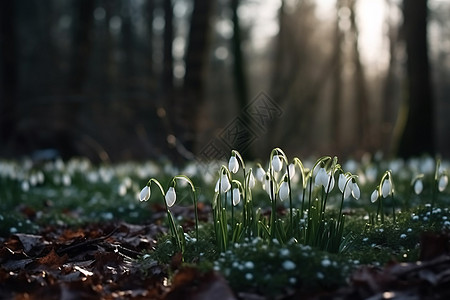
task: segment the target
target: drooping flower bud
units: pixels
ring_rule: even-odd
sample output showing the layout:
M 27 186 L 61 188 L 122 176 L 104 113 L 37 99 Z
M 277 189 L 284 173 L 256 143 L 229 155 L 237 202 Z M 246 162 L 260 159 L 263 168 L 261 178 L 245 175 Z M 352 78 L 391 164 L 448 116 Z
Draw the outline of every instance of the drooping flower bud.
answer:
M 239 203 L 241 199 L 240 198 L 240 193 L 239 188 L 234 188 L 233 190 L 232 197 L 233 205 L 235 206 Z
M 140 195 L 140 201 L 146 201 L 150 198 L 151 192 L 149 186 L 146 186 L 141 190 Z
M 239 163 L 235 155 L 232 155 L 230 158 L 228 166 L 229 170 L 234 174 L 238 172 L 239 168 Z
M 279 154 L 278 156 L 277 154 L 273 156 L 272 161 L 272 167 L 275 172 L 280 172 L 282 168 L 282 162 L 279 156 Z
M 174 187 L 169 187 L 169 188 L 165 196 L 165 200 L 168 207 L 169 207 L 173 206 L 176 200 L 176 193 Z

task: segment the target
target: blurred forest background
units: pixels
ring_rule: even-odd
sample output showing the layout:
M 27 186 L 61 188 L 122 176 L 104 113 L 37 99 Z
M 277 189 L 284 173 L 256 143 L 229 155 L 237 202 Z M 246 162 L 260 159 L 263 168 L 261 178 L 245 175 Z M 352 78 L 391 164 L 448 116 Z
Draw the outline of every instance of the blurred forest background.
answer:
M 356 158 L 367 152 L 381 151 L 387 155 L 406 157 L 428 153 L 450 157 L 450 2 L 438 0 L 173 0 L 7 0 L 0 3 L 0 157 L 45 156 L 55 150 L 65 158 L 82 155 L 96 161 L 111 161 L 168 158 L 176 162 L 194 158 L 220 158 L 234 146 L 248 157 L 265 157 L 273 147 L 280 146 L 290 155 L 304 156 L 329 154 Z M 249 106 L 264 115 L 263 126 L 248 113 Z

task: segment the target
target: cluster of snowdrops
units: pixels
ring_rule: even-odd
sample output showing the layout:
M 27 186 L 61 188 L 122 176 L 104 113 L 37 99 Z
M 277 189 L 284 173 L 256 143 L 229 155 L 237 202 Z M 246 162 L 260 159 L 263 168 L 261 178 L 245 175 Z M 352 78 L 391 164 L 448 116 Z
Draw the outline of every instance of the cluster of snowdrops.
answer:
M 253 165 L 254 168 L 247 168 L 244 160 L 238 151 L 232 150 L 228 166 L 222 165 L 218 171 L 214 196 L 212 200 L 212 218 L 216 244 L 220 251 L 225 251 L 231 246 L 249 239 L 259 238 L 270 243 L 297 243 L 314 247 L 330 252 L 337 253 L 347 248 L 349 241 L 344 234 L 345 215 L 343 211 L 344 200 L 352 196 L 357 201 L 361 196 L 357 175 L 345 171 L 339 163 L 337 157 L 324 156 L 318 159 L 311 168 L 306 168 L 300 159 L 296 157 L 290 161 L 281 148 L 276 148 L 271 151 L 268 166 L 265 170 L 260 164 Z M 170 234 L 178 250 L 183 254 L 186 246 L 186 240 L 196 242 L 199 238 L 199 224 L 197 210 L 197 193 L 195 185 L 190 178 L 184 175 L 177 175 L 170 180 L 168 188 L 164 189 L 160 182 L 154 178 L 150 179 L 139 195 L 140 201 L 150 200 L 152 184 L 156 185 L 164 198 Z M 381 176 L 370 197 L 371 202 L 378 206 L 375 212 L 368 218 L 373 222 L 383 224 L 387 213 L 395 223 L 396 214 L 395 187 L 392 170 L 386 170 Z M 170 210 L 177 198 L 176 185 L 181 180 L 191 187 L 195 219 L 195 231 L 189 235 L 185 233 L 183 227 L 177 224 Z M 447 171 L 440 166 L 440 160 L 436 160 L 430 208 L 431 213 L 438 193 L 444 191 L 448 183 Z M 252 195 L 257 187 L 257 181 L 266 193 L 271 213 L 266 213 L 262 208 L 255 204 Z M 327 203 L 335 187 L 336 179 L 339 192 L 335 192 L 335 197 L 339 197 L 338 214 L 327 211 Z M 424 174 L 417 174 L 412 180 L 412 186 L 415 193 L 420 194 L 424 188 L 423 180 Z M 386 212 L 384 205 L 388 199 L 393 211 Z M 286 210 L 279 212 L 278 207 L 280 203 L 286 203 Z M 294 197 L 293 189 L 299 189 Z

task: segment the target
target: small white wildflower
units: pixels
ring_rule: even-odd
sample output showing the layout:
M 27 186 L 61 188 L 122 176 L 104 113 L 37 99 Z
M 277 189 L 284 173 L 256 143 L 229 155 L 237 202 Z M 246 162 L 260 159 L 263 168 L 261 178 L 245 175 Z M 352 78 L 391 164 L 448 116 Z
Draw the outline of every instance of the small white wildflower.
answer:
M 286 178 L 282 183 L 281 183 L 279 191 L 279 197 L 281 201 L 287 200 L 289 199 L 289 195 L 290 191 L 288 183 Z
M 446 188 L 448 184 L 448 176 L 444 174 L 445 175 L 441 175 L 439 179 L 438 186 L 438 190 L 441 192 L 443 192 Z
M 30 186 L 29 182 L 25 180 L 25 182 L 24 180 L 21 184 L 21 187 L 22 191 L 26 192 L 29 191 L 30 187 Z
M 118 193 L 120 196 L 124 196 L 126 195 L 127 189 L 125 185 L 124 184 L 120 184 L 118 189 Z
M 245 268 L 249 269 L 253 269 L 254 267 L 254 263 L 251 261 L 247 261 L 244 265 Z
M 280 249 L 280 256 L 288 256 L 290 253 L 289 249 L 285 248 L 281 248 L 283 249 Z
M 297 281 L 296 278 L 292 277 L 289 278 L 289 283 L 293 285 L 296 284 Z
M 252 171 L 250 171 L 248 182 L 248 186 L 250 189 L 254 188 L 255 184 L 256 186 L 255 178 Z
M 414 192 L 418 195 L 422 193 L 423 189 L 423 183 L 421 179 L 417 179 L 414 184 Z
M 378 189 L 376 189 L 372 192 L 371 197 L 371 201 L 372 203 L 376 202 L 379 196 Z
M 220 191 L 221 193 L 225 193 L 229 191 L 231 187 L 228 177 L 225 171 L 224 172 L 218 180 L 215 187 L 215 192 L 219 192 L 219 185 L 220 187 Z
M 169 188 L 165 196 L 165 200 L 168 207 L 169 207 L 173 206 L 176 200 L 176 193 L 174 187 L 169 187 Z
M 339 189 L 343 194 L 345 186 L 347 179 L 347 178 L 344 173 L 340 173 L 338 180 L 338 185 Z
M 259 182 L 263 183 L 265 179 L 266 175 L 266 171 L 260 166 L 259 166 L 256 171 L 256 178 Z
M 390 195 L 392 191 L 392 187 L 391 182 L 389 179 L 385 179 L 383 182 L 382 187 L 382 194 L 383 198 L 385 198 L 389 195 Z
M 316 276 L 317 276 L 318 279 L 324 279 L 325 277 L 323 273 L 321 272 L 317 272 Z
M 360 197 L 360 191 L 359 187 L 357 183 L 352 181 L 352 182 L 348 183 L 351 184 L 352 195 L 357 201 Z
M 264 186 L 264 188 L 267 193 L 268 194 L 270 199 L 272 200 L 272 192 L 271 185 L 273 185 L 273 183 L 271 183 L 270 177 L 268 173 L 267 173 L 265 177 Z
M 282 168 L 282 162 L 278 154 L 277 154 L 273 156 L 272 161 L 272 167 L 275 172 L 280 172 Z
M 70 175 L 66 174 L 65 173 L 62 177 L 62 181 L 64 186 L 70 186 L 72 182 Z
M 139 197 L 140 201 L 146 201 L 150 198 L 151 192 L 149 186 L 146 186 L 141 190 L 140 195 Z
M 229 170 L 233 173 L 237 173 L 239 169 L 239 163 L 235 155 L 232 155 L 230 158 L 228 166 Z
M 296 268 L 296 264 L 290 260 L 287 260 L 283 262 L 282 266 L 286 271 L 293 270 Z
M 295 169 L 295 165 L 292 163 L 291 163 L 288 168 L 289 172 L 289 177 L 291 181 L 294 177 L 296 172 Z
M 245 276 L 246 279 L 250 281 L 251 280 L 253 279 L 253 274 L 249 273 L 246 273 Z
M 324 167 L 321 167 L 317 173 L 315 179 L 315 185 L 318 186 L 323 185 L 325 188 L 328 183 L 328 175 Z
M 407 235 L 403 233 L 403 234 L 400 235 L 400 239 L 404 239 L 408 236 Z
M 327 258 L 323 259 L 321 263 L 323 267 L 327 267 L 331 265 L 331 261 Z
M 241 199 L 240 197 L 240 193 L 239 188 L 234 188 L 232 194 L 232 198 L 233 204 L 234 206 L 238 205 Z

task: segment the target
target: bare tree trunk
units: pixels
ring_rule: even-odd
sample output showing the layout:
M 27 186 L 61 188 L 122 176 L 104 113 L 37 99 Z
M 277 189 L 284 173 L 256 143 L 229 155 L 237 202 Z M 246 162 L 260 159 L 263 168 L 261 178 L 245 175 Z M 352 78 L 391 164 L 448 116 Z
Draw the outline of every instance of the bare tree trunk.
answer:
M 393 138 L 393 132 L 395 120 L 397 114 L 396 101 L 396 90 L 395 86 L 399 83 L 395 74 L 395 64 L 397 63 L 396 56 L 397 43 L 399 34 L 399 28 L 393 24 L 391 20 L 387 18 L 388 26 L 389 49 L 390 57 L 389 64 L 384 82 L 383 99 L 381 104 L 382 106 L 381 110 L 382 116 L 381 121 L 382 123 L 380 135 L 380 141 L 387 141 Z M 386 153 L 393 154 L 392 144 L 387 143 L 376 145 Z M 386 0 L 386 5 L 390 7 L 392 4 L 390 0 Z
M 231 0 L 231 8 L 233 13 L 232 18 L 234 31 L 233 38 L 233 55 L 234 59 L 233 72 L 234 78 L 235 88 L 238 104 L 239 114 L 244 123 L 250 125 L 251 120 L 248 116 L 248 114 L 244 113 L 244 109 L 248 102 L 248 93 L 247 80 L 245 72 L 245 61 L 242 50 L 241 45 L 241 32 L 239 18 L 238 14 L 239 0 Z M 250 159 L 251 157 L 250 149 L 247 149 L 245 155 L 247 159 Z M 242 139 L 248 139 L 248 131 L 245 131 L 245 135 L 242 136 Z M 235 149 L 242 152 L 243 151 L 236 146 L 235 145 Z
M 171 1 L 164 1 L 164 8 L 165 22 L 163 44 L 163 70 L 162 81 L 163 93 L 165 94 L 165 98 L 170 101 L 168 102 L 173 105 L 173 100 L 172 98 L 174 85 L 173 84 L 173 70 L 174 64 L 172 52 L 173 41 L 174 37 L 173 26 L 173 7 Z
M 353 50 L 353 54 L 355 69 L 354 76 L 355 74 L 355 96 L 357 120 L 358 120 L 356 125 L 358 129 L 357 135 L 360 149 L 370 149 L 371 142 L 369 121 L 368 116 L 368 96 L 365 76 L 363 66 L 360 59 L 358 43 L 358 30 L 356 22 L 355 8 L 356 0 L 352 0 L 350 3 L 351 16 L 350 14 L 351 27 L 354 37 Z
M 81 93 L 83 85 L 85 82 L 88 69 L 89 61 L 88 59 L 91 52 L 92 44 L 93 14 L 94 6 L 94 2 L 90 0 L 81 0 L 74 3 L 74 11 L 78 14 L 75 23 L 73 43 L 75 47 L 72 49 L 71 66 L 71 71 L 69 75 L 69 81 L 68 83 L 73 93 Z
M 0 47 L 2 50 L 2 54 L 0 57 L 0 65 L 2 68 L 0 71 L 0 128 L 0 142 L 4 147 L 8 143 L 15 130 L 16 118 L 17 83 L 18 83 L 17 65 L 16 52 L 17 54 L 16 39 L 16 30 L 14 25 L 15 15 L 15 1 L 0 1 Z M 1 151 L 5 151 L 5 149 L 1 149 Z
M 204 103 L 205 71 L 208 57 L 210 25 L 209 23 L 214 1 L 212 0 L 195 0 L 191 20 L 188 46 L 185 60 L 186 68 L 184 83 L 183 94 L 178 97 L 180 121 L 177 131 L 182 132 L 180 136 L 184 146 L 188 151 L 193 152 L 197 133 L 197 119 L 199 118 L 200 106 Z
M 334 36 L 335 40 L 333 58 L 333 62 L 331 63 L 335 65 L 333 71 L 333 88 L 334 90 L 332 94 L 333 95 L 332 102 L 331 129 L 331 137 L 336 150 L 337 149 L 340 150 L 341 119 L 340 106 L 342 99 L 342 57 L 342 33 L 339 24 L 340 21 L 338 13 L 336 13 L 336 20 Z M 337 0 L 336 5 L 336 12 L 338 12 L 342 5 L 341 0 Z
M 435 151 L 433 107 L 433 102 L 430 79 L 427 42 L 427 19 L 428 15 L 427 0 L 421 0 L 413 1 L 403 0 L 404 30 L 406 42 L 407 60 L 407 77 L 408 83 L 407 90 L 408 92 L 404 111 L 401 112 L 406 120 L 404 130 L 399 142 L 398 155 L 405 158 L 418 155 L 425 153 L 434 154 Z

